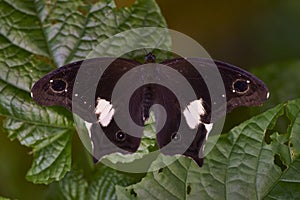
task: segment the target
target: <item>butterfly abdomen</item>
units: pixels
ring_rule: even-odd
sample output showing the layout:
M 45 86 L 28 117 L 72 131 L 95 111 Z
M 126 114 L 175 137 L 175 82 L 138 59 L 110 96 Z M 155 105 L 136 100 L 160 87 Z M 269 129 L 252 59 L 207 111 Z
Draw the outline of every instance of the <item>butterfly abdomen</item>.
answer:
M 143 111 L 143 121 L 146 121 L 149 117 L 151 105 L 152 107 L 154 100 L 154 95 L 153 95 L 154 93 L 152 88 L 149 85 L 143 88 L 143 99 L 142 103 Z

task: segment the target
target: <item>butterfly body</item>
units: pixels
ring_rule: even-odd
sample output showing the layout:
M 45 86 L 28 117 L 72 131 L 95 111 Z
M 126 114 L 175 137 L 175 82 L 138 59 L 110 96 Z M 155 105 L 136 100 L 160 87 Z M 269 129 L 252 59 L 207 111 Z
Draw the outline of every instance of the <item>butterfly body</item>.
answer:
M 158 145 L 162 153 L 172 155 L 180 153 L 193 158 L 200 167 L 203 163 L 203 154 L 204 144 L 215 120 L 210 116 L 214 105 L 217 111 L 223 106 L 217 101 L 212 101 L 209 89 L 205 81 L 205 74 L 211 71 L 212 65 L 216 65 L 224 84 L 225 92 L 218 95 L 225 100 L 227 112 L 239 106 L 254 106 L 261 105 L 268 97 L 268 90 L 263 82 L 244 70 L 222 62 L 199 58 L 193 58 L 189 59 L 179 58 L 164 61 L 158 65 L 154 64 L 155 56 L 151 53 L 146 56 L 146 64 L 153 64 L 151 73 L 144 73 L 144 69 L 141 63 L 131 60 L 120 58 L 115 59 L 105 58 L 96 58 L 69 64 L 55 70 L 36 82 L 32 89 L 32 97 L 38 104 L 46 106 L 57 105 L 62 106 L 75 113 L 85 120 L 90 133 L 95 161 L 103 156 L 117 151 L 122 153 L 135 152 L 139 146 L 145 121 L 149 118 L 151 108 L 155 105 L 161 105 L 154 110 L 157 132 L 156 136 Z M 127 107 L 131 118 L 120 116 L 124 122 L 130 124 L 131 119 L 138 126 L 133 133 L 126 133 L 115 119 L 120 112 L 121 105 L 125 103 L 121 94 L 114 101 L 113 92 L 119 81 L 129 72 L 133 72 L 133 77 L 138 76 L 138 81 L 146 83 L 132 91 Z M 172 80 L 172 86 L 180 86 L 181 82 L 173 78 L 173 71 L 184 77 L 193 89 L 195 95 L 195 99 L 186 99 L 182 106 L 182 99 L 169 88 L 161 84 L 146 81 L 150 78 L 157 81 Z M 74 89 L 78 84 L 86 89 L 77 94 Z M 109 63 L 108 67 L 98 73 L 94 73 L 95 69 L 100 69 L 105 63 Z M 86 78 L 78 81 L 76 78 L 79 72 Z M 94 96 L 87 95 L 91 88 L 95 88 Z M 194 64 L 198 66 L 205 73 L 201 75 Z M 91 85 L 87 80 L 99 80 Z M 179 132 L 181 124 L 186 131 Z M 164 66 L 169 70 L 165 71 L 160 66 Z M 102 128 L 105 135 L 100 134 Z M 184 152 L 178 151 L 184 147 Z M 127 90 L 122 92 L 127 95 Z M 86 70 L 82 70 L 83 64 Z M 100 72 L 102 76 L 98 77 Z M 114 148 L 116 145 L 119 149 Z

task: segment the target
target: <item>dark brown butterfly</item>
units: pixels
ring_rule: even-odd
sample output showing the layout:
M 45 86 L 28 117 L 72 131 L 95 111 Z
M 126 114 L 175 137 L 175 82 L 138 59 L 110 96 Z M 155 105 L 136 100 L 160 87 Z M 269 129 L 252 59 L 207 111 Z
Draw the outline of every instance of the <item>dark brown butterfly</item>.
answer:
M 217 66 L 224 84 L 225 94 L 220 94 L 225 100 L 227 112 L 239 106 L 257 106 L 265 102 L 269 95 L 268 89 L 263 82 L 248 72 L 227 63 L 200 58 L 192 58 L 188 59 L 178 58 L 164 61 L 160 63 L 180 73 L 188 82 L 194 90 L 196 98 L 189 101 L 182 107 L 178 98 L 169 88 L 157 83 L 147 83 L 137 88 L 130 97 L 128 107 L 131 118 L 124 118 L 125 122 L 132 120 L 140 127 L 134 134 L 125 132 L 114 119 L 119 112 L 118 105 L 122 103 L 122 95 L 112 102 L 113 91 L 116 85 L 123 75 L 141 65 L 139 62 L 122 58 L 111 59 L 107 58 L 94 58 L 65 65 L 51 72 L 36 82 L 32 89 L 32 98 L 39 104 L 45 106 L 59 105 L 64 107 L 78 115 L 87 122 L 87 127 L 90 133 L 93 150 L 93 156 L 97 162 L 104 155 L 118 151 L 122 153 L 135 152 L 139 147 L 145 121 L 149 118 L 150 107 L 157 104 L 164 108 L 166 116 L 164 120 L 161 110 L 154 110 L 157 130 L 156 138 L 159 147 L 164 154 L 173 155 L 179 153 L 191 157 L 201 167 L 203 163 L 203 150 L 205 142 L 214 122 L 211 117 L 211 110 L 212 104 L 216 104 L 217 108 L 223 106 L 211 101 L 210 92 L 203 77 L 191 63 L 195 63 L 202 69 L 210 69 L 212 64 Z M 92 97 L 85 94 L 85 90 L 79 93 L 73 92 L 75 85 L 80 85 L 88 91 L 90 86 L 87 81 L 96 77 L 99 81 L 93 84 L 96 89 Z M 178 131 L 182 121 L 189 130 L 196 130 L 196 134 Z M 156 74 L 161 79 L 171 79 L 172 75 L 156 70 Z M 81 71 L 87 79 L 78 81 L 76 77 L 83 64 L 86 70 Z M 94 70 L 99 68 L 106 63 L 110 63 L 100 77 Z M 171 141 L 180 146 L 187 145 L 183 152 L 177 151 L 175 146 L 168 148 Z M 156 57 L 150 52 L 146 57 L 146 63 L 154 63 Z M 141 70 L 136 72 L 137 76 L 143 79 L 145 75 Z M 101 134 L 101 128 L 105 134 Z M 111 148 L 115 145 L 119 148 Z

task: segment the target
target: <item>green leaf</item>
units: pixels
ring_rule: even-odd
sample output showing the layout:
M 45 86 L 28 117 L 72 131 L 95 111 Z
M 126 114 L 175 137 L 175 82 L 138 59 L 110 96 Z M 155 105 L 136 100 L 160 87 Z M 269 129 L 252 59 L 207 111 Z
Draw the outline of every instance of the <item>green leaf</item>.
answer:
M 59 183 L 59 191 L 58 195 L 61 199 L 72 200 L 70 199 L 82 200 L 86 200 L 85 195 L 87 188 L 88 184 L 86 180 L 84 179 L 82 170 L 76 169 L 74 169 L 63 178 Z
M 105 200 L 109 200 L 116 199 L 116 192 L 115 187 L 120 186 L 127 186 L 131 184 L 136 183 L 138 179 L 129 174 L 122 173 L 110 168 L 103 166 L 98 166 L 92 173 L 90 179 L 86 178 L 85 173 L 81 170 L 76 167 L 74 168 L 59 182 L 52 184 L 49 193 L 48 199 L 74 199 L 81 200 L 79 199 L 99 200 L 97 199 Z
M 51 1 L 39 0 L 35 1 L 11 0 L 0 1 L 0 115 L 5 116 L 4 127 L 7 131 L 10 139 L 18 139 L 20 143 L 33 149 L 32 151 L 34 159 L 33 163 L 27 174 L 27 179 L 35 183 L 43 183 L 47 184 L 55 180 L 59 180 L 70 170 L 71 162 L 71 141 L 74 130 L 73 125 L 72 115 L 64 109 L 56 108 L 44 108 L 37 105 L 30 99 L 30 89 L 37 80 L 50 71 L 67 63 L 85 58 L 100 42 L 118 33 L 132 28 L 145 27 L 166 27 L 166 24 L 157 5 L 154 0 L 137 0 L 132 7 L 116 8 L 113 0 L 95 1 L 83 1 L 79 0 L 69 1 Z M 145 36 L 149 35 L 152 33 L 145 33 Z
M 115 187 L 118 186 L 127 186 L 136 182 L 137 180 L 134 178 L 125 174 L 119 172 L 110 168 L 104 167 L 102 167 L 93 175 L 93 179 L 90 181 L 86 199 L 95 200 L 101 199 L 102 200 L 109 200 L 116 199 L 116 192 Z
M 21 144 L 33 148 L 34 158 L 33 164 L 27 174 L 27 179 L 35 183 L 49 183 L 54 180 L 59 180 L 64 176 L 66 172 L 70 170 L 71 160 L 70 158 L 71 154 L 71 136 L 74 131 L 72 127 L 71 115 L 64 115 L 64 112 L 61 113 L 54 109 L 46 109 L 33 104 L 28 93 L 15 88 L 1 81 L 0 82 L 0 109 L 3 115 L 8 117 L 4 122 L 4 127 L 8 133 L 8 137 L 11 139 L 18 139 Z
M 117 199 L 128 200 L 136 199 L 135 196 L 136 198 L 136 193 L 132 194 L 130 192 L 126 192 L 129 190 L 127 188 L 119 186 L 116 186 Z M 133 189 L 132 190 L 133 192 Z
M 119 199 L 206 199 L 299 199 L 300 195 L 299 191 L 300 185 L 300 142 L 299 138 L 300 128 L 300 99 L 281 104 L 245 122 L 234 128 L 227 134 L 223 134 L 211 152 L 205 157 L 204 166 L 200 168 L 190 159 L 182 156 L 177 161 L 166 167 L 153 172 L 149 172 L 141 182 L 124 188 L 118 188 L 117 193 Z M 285 133 L 279 134 L 275 128 L 278 121 L 283 114 L 291 121 Z M 267 143 L 264 138 L 269 134 L 272 142 Z M 166 156 L 162 156 L 163 161 Z

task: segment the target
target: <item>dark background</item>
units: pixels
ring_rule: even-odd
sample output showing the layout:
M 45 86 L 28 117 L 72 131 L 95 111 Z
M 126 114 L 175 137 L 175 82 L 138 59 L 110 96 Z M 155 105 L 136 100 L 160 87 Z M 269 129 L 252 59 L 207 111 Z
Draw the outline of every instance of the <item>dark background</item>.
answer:
M 299 43 L 300 31 L 300 2 L 295 0 L 293 1 L 264 0 L 240 1 L 236 0 L 228 1 L 201 1 L 193 0 L 183 4 L 182 1 L 176 0 L 172 1 L 174 3 L 166 3 L 171 1 L 158 0 L 160 6 L 170 28 L 179 31 L 188 35 L 196 40 L 210 53 L 213 58 L 222 60 L 244 67 L 259 66 L 276 62 L 300 58 L 300 47 Z
M 245 68 L 262 66 L 267 64 L 293 60 L 300 58 L 300 47 L 299 43 L 300 31 L 300 1 L 294 0 L 281 1 L 277 0 L 267 0 L 237 1 L 239 0 L 223 1 L 217 0 L 213 1 L 191 0 L 187 1 L 177 0 L 157 0 L 158 3 L 170 29 L 174 29 L 187 35 L 198 41 L 214 59 L 222 60 Z M 135 0 L 116 0 L 117 6 L 131 5 Z
M 214 1 L 192 0 L 187 1 L 171 0 L 157 0 L 162 12 L 166 19 L 169 28 L 179 31 L 197 40 L 208 52 L 213 58 L 231 63 L 246 69 L 257 68 L 262 68 L 266 65 L 274 63 L 294 61 L 300 58 L 300 1 L 296 0 L 278 1 L 280 0 L 263 0 L 241 1 L 236 0 L 226 1 Z M 33 185 L 25 180 L 25 175 L 31 164 L 32 157 L 29 153 L 30 149 L 21 146 L 18 141 L 9 141 L 4 131 L 0 129 L 0 139 L 1 143 L 0 154 L 0 195 L 7 195 L 11 196 L 23 194 L 24 199 L 34 195 L 39 199 L 46 187 L 42 185 Z M 130 5 L 133 1 L 120 0 L 116 1 L 118 6 Z M 75 145 L 72 149 L 76 152 Z M 240 117 L 241 120 L 247 117 Z

